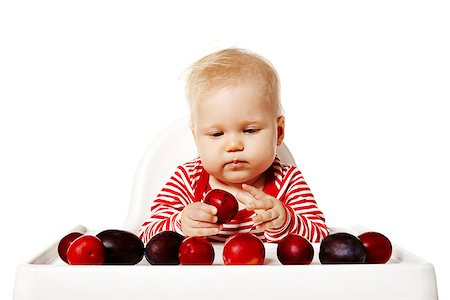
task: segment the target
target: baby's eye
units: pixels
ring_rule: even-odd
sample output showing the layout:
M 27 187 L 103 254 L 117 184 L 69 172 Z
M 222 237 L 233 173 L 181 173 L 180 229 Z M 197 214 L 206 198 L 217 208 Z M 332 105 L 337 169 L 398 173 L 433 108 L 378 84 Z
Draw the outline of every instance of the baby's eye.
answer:
M 223 132 L 213 132 L 209 134 L 210 136 L 215 137 L 219 137 L 223 135 Z
M 243 132 L 245 133 L 247 133 L 251 134 L 256 133 L 260 131 L 260 129 L 250 128 L 246 129 L 245 128 Z

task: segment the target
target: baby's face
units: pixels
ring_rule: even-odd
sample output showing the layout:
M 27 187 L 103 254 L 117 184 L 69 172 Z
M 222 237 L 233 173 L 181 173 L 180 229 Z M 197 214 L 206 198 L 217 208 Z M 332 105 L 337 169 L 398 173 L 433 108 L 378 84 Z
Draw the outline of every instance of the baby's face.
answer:
M 282 143 L 284 131 L 284 118 L 276 115 L 273 106 L 266 101 L 257 86 L 250 84 L 239 84 L 225 87 L 200 102 L 193 117 L 193 132 L 198 151 L 205 169 L 208 173 L 223 182 L 229 184 L 248 183 L 257 178 L 271 166 L 275 157 L 277 145 Z

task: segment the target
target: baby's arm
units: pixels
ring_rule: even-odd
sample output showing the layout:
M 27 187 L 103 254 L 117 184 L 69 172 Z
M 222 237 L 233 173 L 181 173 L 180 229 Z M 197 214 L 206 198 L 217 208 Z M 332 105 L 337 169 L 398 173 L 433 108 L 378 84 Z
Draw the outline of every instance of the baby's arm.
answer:
M 287 215 L 289 220 L 286 231 L 283 232 L 279 230 L 266 230 L 265 235 L 268 240 L 273 241 L 279 241 L 288 233 L 295 233 L 300 235 L 312 242 L 319 242 L 330 233 L 325 223 L 325 219 L 323 213 L 319 209 L 312 193 L 305 181 L 300 171 L 295 167 L 293 167 L 292 172 L 285 194 L 283 203 L 287 211 Z
M 142 225 L 137 235 L 146 243 L 150 240 L 150 238 L 160 232 L 167 230 L 174 231 L 184 235 L 182 231 L 180 222 L 181 214 L 184 208 L 194 201 L 190 186 L 189 188 L 190 182 L 188 174 L 184 168 L 180 165 L 175 172 L 154 200 L 150 208 L 150 216 Z
M 252 187 L 247 185 L 243 185 L 243 189 L 248 193 L 239 193 L 236 197 L 246 205 L 246 209 L 253 210 L 257 213 L 252 219 L 257 225 L 257 229 L 265 229 L 264 235 L 269 242 L 277 242 L 284 238 L 287 234 L 294 233 L 299 234 L 312 242 L 318 242 L 326 236 L 329 232 L 322 213 L 318 208 L 315 200 L 311 192 L 299 170 L 295 168 L 286 190 L 283 202 Z
M 212 224 L 218 221 L 216 215 L 217 211 L 215 207 L 200 202 L 196 202 L 193 193 L 189 174 L 183 166 L 180 166 L 161 191 L 151 205 L 150 216 L 142 225 L 137 235 L 146 243 L 156 234 L 163 231 L 168 230 L 177 232 L 185 236 L 198 235 L 210 235 L 215 234 L 222 228 L 217 224 Z

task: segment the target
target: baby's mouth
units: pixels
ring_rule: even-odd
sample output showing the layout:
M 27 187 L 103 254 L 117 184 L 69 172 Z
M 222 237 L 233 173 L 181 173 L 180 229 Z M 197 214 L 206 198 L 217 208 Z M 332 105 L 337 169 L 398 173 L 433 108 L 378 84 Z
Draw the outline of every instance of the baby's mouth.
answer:
M 246 162 L 241 160 L 235 159 L 233 159 L 233 160 L 225 164 L 228 166 L 233 169 L 235 169 L 243 167 L 245 163 Z

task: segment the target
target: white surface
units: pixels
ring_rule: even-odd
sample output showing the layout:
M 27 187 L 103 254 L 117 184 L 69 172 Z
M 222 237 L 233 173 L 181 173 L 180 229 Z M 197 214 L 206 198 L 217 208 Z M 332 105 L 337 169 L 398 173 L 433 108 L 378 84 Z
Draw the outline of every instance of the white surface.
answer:
M 284 266 L 279 263 L 276 252 L 277 244 L 265 243 L 266 256 L 263 266 L 224 266 L 222 258 L 223 244 L 214 244 L 215 256 L 213 266 L 152 266 L 144 259 L 135 266 L 68 266 L 57 255 L 57 242 L 28 263 L 21 265 L 18 269 L 14 294 L 14 300 L 67 299 L 242 299 L 302 299 L 321 300 L 350 299 L 359 300 L 370 299 L 385 300 L 389 299 L 428 300 L 437 300 L 436 281 L 433 266 L 411 253 L 394 244 L 391 259 L 385 264 L 379 265 L 349 264 L 331 265 L 321 265 L 318 258 L 320 244 L 314 244 L 314 259 L 310 265 L 302 266 Z M 357 235 L 367 230 L 359 225 L 347 228 L 332 229 L 332 232 L 343 231 Z M 80 227 L 75 230 L 91 234 L 97 234 L 95 230 Z
M 0 1 L 0 204 L 0 225 L 4 230 L 0 249 L 2 258 L 0 299 L 11 299 L 15 271 L 18 266 L 56 240 L 75 224 L 81 223 L 93 228 L 105 229 L 120 226 L 126 215 L 136 168 L 145 148 L 161 129 L 188 112 L 183 100 L 182 70 L 202 55 L 222 47 L 239 46 L 254 50 L 270 59 L 278 69 L 282 82 L 282 96 L 286 113 L 286 141 L 325 215 L 330 226 L 342 226 L 360 223 L 384 233 L 394 241 L 433 264 L 436 269 L 440 299 L 450 299 L 450 286 L 444 283 L 448 281 L 450 269 L 447 244 L 450 156 L 449 133 L 450 65 L 450 13 L 448 1 L 314 1 L 288 4 L 277 1 L 230 1 L 220 6 L 209 1 L 149 1 L 136 3 L 112 1 Z

